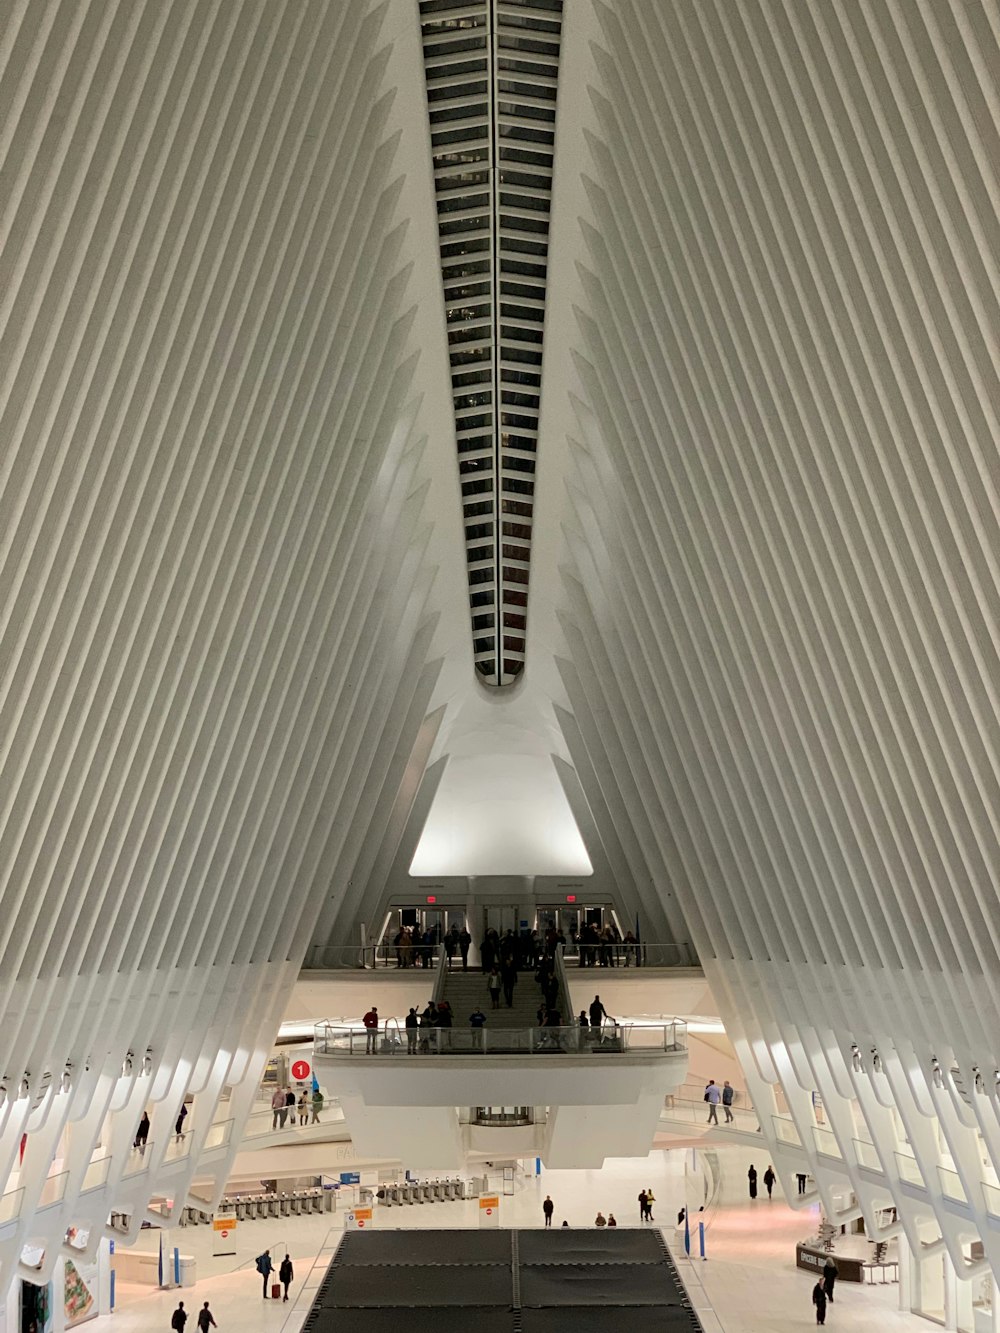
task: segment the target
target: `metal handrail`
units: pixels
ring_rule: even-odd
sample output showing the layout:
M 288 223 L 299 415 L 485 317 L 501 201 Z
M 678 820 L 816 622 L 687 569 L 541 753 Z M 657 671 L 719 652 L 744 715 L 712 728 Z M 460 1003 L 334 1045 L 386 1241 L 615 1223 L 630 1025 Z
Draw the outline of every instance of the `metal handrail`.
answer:
M 318 970 L 398 968 L 404 966 L 396 946 L 389 943 L 359 945 L 312 945 L 303 965 L 304 970 Z M 414 945 L 409 966 L 418 972 L 423 967 L 434 966 L 443 950 L 442 945 L 438 943 L 433 945 Z
M 687 1050 L 687 1024 L 682 1020 L 660 1025 L 608 1024 L 599 1029 L 574 1026 L 540 1027 L 513 1030 L 482 1028 L 451 1028 L 437 1027 L 420 1029 L 415 1048 L 393 1036 L 392 1031 L 380 1026 L 375 1043 L 369 1041 L 370 1029 L 326 1023 L 317 1024 L 315 1032 L 315 1051 L 317 1055 L 336 1056 L 404 1057 L 425 1055 L 536 1054 L 560 1053 L 610 1055 L 623 1053 L 653 1055 Z

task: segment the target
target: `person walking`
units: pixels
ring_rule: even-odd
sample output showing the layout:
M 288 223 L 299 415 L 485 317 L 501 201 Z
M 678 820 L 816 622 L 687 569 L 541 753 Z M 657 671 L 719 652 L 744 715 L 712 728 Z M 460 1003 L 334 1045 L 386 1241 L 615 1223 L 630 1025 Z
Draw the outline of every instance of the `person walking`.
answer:
M 468 959 L 472 937 L 466 926 L 463 926 L 458 938 L 458 942 L 459 950 L 462 962 L 462 971 L 468 971 Z
M 757 1173 L 755 1167 L 751 1163 L 747 1175 L 749 1187 L 749 1196 L 752 1200 L 757 1198 Z
M 148 1111 L 144 1111 L 137 1130 L 134 1142 L 134 1147 L 144 1155 L 145 1150 L 151 1125 Z
M 208 1301 L 205 1301 L 201 1310 L 199 1311 L 197 1321 L 200 1333 L 206 1333 L 210 1327 L 217 1327 L 217 1324 L 210 1310 Z
M 309 1106 L 307 1095 L 305 1090 L 303 1089 L 297 1103 L 298 1119 L 299 1126 L 302 1127 L 306 1125 L 308 1120 Z
M 603 1022 L 607 1017 L 606 1011 L 600 999 L 599 994 L 595 996 L 589 1007 L 590 1028 L 594 1030 L 595 1041 L 599 1037 Z
M 806 1192 L 806 1185 L 807 1177 L 805 1173 L 797 1173 L 796 1179 L 797 1179 L 798 1194 L 803 1196 Z
M 265 1250 L 256 1260 L 256 1270 L 261 1274 L 263 1283 L 263 1296 L 266 1300 L 269 1295 L 269 1279 L 273 1269 L 273 1265 L 269 1250 Z
M 171 1316 L 171 1329 L 176 1331 L 176 1333 L 183 1333 L 184 1328 L 188 1317 L 184 1307 L 184 1303 L 180 1302 L 178 1306 Z
M 725 1114 L 725 1120 L 727 1124 L 734 1122 L 734 1116 L 731 1108 L 734 1100 L 734 1090 L 728 1080 L 725 1080 L 722 1092 L 722 1103 Z
M 551 1227 L 554 1210 L 554 1204 L 550 1196 L 547 1195 L 542 1205 L 542 1209 L 544 1217 L 544 1226 L 547 1228 Z
M 184 1124 L 188 1114 L 187 1106 L 183 1101 L 176 1121 L 175 1128 L 176 1138 L 178 1142 L 182 1139 L 184 1132 Z
M 413 1054 L 417 1053 L 417 1047 L 419 1020 L 414 1007 L 410 1007 L 409 1011 L 404 1021 L 407 1040 L 407 1054 Z
M 640 1212 L 640 1221 L 647 1221 L 647 1194 L 645 1189 L 642 1189 L 638 1196 L 638 1200 Z
M 494 964 L 489 972 L 487 978 L 487 985 L 491 1001 L 492 1007 L 495 1011 L 500 1009 L 500 996 L 502 983 L 500 973 Z
M 320 1114 L 324 1105 L 324 1097 L 319 1087 L 315 1087 L 312 1092 L 311 1105 L 311 1125 L 320 1123 Z
M 285 1092 L 285 1104 L 284 1117 L 281 1121 L 283 1128 L 289 1116 L 291 1116 L 291 1124 L 293 1128 L 295 1124 L 295 1119 L 296 1097 L 294 1092 L 289 1086 Z
M 277 1088 L 274 1093 L 271 1100 L 272 1114 L 272 1130 L 276 1130 L 279 1126 L 279 1121 L 283 1127 L 285 1116 L 284 1112 L 285 1104 L 285 1096 L 283 1088 Z
M 825 1292 L 821 1281 L 817 1281 L 813 1289 L 812 1296 L 812 1302 L 815 1307 L 816 1313 L 816 1323 L 821 1326 L 825 1324 L 825 1319 L 827 1303 L 827 1296 Z
M 721 1091 L 716 1083 L 714 1079 L 710 1079 L 704 1093 L 704 1100 L 709 1103 L 709 1113 L 707 1123 L 718 1125 L 717 1110 L 719 1104 L 721 1100 Z
M 829 1302 L 833 1304 L 834 1298 L 834 1288 L 836 1280 L 839 1274 L 839 1270 L 832 1255 L 828 1255 L 823 1270 L 823 1288 Z
M 514 988 L 518 980 L 518 976 L 516 962 L 512 956 L 506 955 L 503 960 L 501 966 L 501 980 L 505 1000 L 508 1008 L 513 1007 L 513 998 Z
M 775 1174 L 771 1165 L 769 1164 L 764 1174 L 763 1180 L 766 1188 L 769 1201 L 772 1197 L 772 1193 L 776 1178 Z
M 377 1043 L 379 1023 L 377 1008 L 374 1006 L 365 1014 L 362 1021 L 366 1031 L 366 1054 L 377 1053 Z
M 288 1293 L 290 1285 L 294 1278 L 294 1271 L 292 1262 L 287 1252 L 279 1268 L 279 1280 L 283 1287 L 283 1302 L 287 1302 L 289 1298 Z

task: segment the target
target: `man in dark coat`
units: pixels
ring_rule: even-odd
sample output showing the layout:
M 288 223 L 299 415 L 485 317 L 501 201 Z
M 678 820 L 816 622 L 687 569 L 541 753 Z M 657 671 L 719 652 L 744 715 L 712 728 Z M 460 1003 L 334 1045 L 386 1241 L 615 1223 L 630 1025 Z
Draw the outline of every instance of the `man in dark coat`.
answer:
M 834 1298 L 834 1288 L 835 1282 L 839 1274 L 839 1270 L 832 1255 L 828 1255 L 823 1271 L 823 1285 L 825 1293 L 829 1301 L 833 1304 Z
M 747 1175 L 749 1187 L 749 1195 L 751 1199 L 756 1199 L 757 1195 L 757 1173 L 755 1168 L 751 1163 Z

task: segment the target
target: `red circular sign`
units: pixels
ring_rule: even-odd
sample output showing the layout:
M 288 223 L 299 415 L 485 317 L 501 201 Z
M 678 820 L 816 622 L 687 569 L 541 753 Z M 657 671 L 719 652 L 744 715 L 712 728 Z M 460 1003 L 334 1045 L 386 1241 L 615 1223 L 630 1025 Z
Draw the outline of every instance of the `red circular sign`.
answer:
M 292 1077 L 297 1081 L 302 1081 L 308 1079 L 311 1073 L 311 1067 L 307 1060 L 299 1059 L 292 1063 L 291 1068 Z
M 220 1234 L 223 1239 L 228 1238 L 229 1233 L 228 1230 L 222 1230 Z
M 490 1216 L 492 1213 L 492 1208 L 487 1208 L 486 1211 L 487 1216 Z
M 358 1219 L 357 1225 L 359 1229 L 364 1228 L 365 1224 L 364 1219 Z

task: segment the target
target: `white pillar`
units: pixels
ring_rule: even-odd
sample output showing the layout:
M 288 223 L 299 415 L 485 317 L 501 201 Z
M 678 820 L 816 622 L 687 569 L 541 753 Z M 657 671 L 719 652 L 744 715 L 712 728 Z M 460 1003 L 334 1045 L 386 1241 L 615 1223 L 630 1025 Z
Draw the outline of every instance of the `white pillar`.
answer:
M 900 1232 L 897 1238 L 898 1270 L 899 1279 L 898 1288 L 898 1307 L 901 1311 L 909 1312 L 912 1307 L 913 1258 L 909 1243 L 904 1233 Z
M 944 1268 L 944 1305 L 945 1329 L 953 1333 L 957 1333 L 958 1325 L 958 1298 L 957 1285 L 958 1279 L 950 1258 L 946 1252 L 942 1257 Z
M 996 1277 L 991 1275 L 990 1281 L 991 1293 L 991 1323 L 992 1333 L 1000 1333 L 1000 1286 L 997 1281 Z

